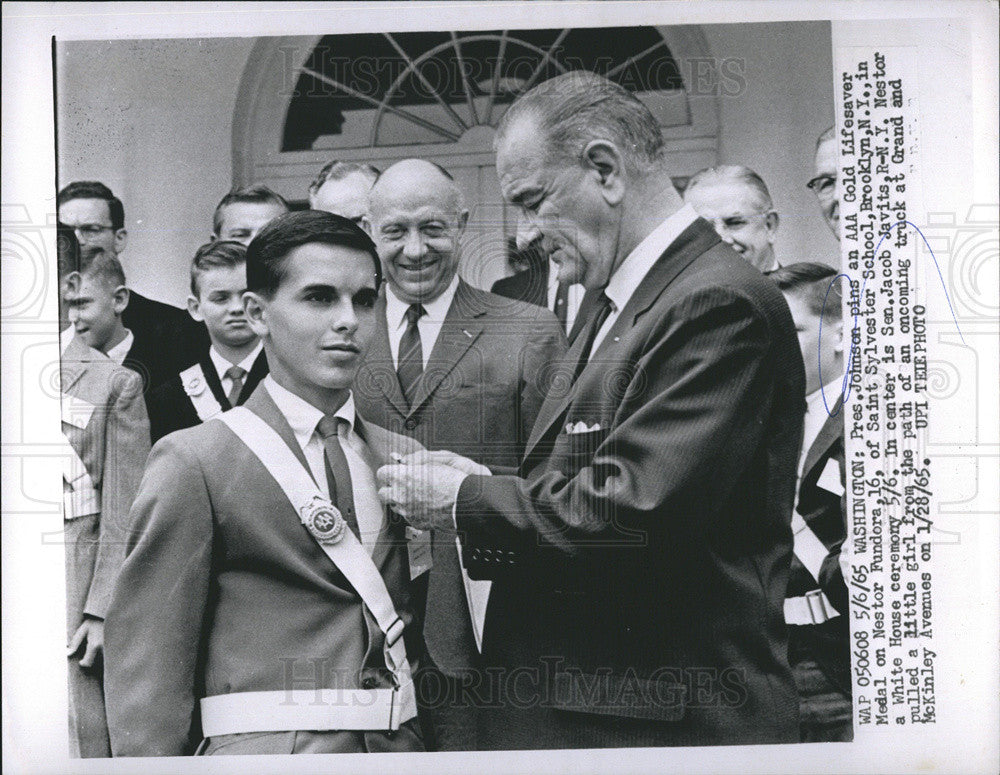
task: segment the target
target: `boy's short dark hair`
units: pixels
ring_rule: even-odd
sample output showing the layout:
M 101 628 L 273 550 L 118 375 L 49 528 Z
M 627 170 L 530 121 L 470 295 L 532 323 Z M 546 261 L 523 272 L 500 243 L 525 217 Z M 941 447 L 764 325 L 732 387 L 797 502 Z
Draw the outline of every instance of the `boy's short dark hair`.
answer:
M 75 199 L 102 199 L 108 203 L 109 212 L 112 228 L 117 230 L 124 228 L 124 209 L 121 200 L 117 198 L 107 186 L 97 181 L 75 181 L 64 187 L 57 195 L 57 207 Z
M 356 173 L 362 174 L 373 184 L 381 174 L 379 169 L 373 165 L 366 163 L 333 160 L 324 165 L 316 177 L 310 184 L 308 189 L 311 196 L 316 194 L 321 187 L 329 180 L 338 181 Z
M 215 210 L 213 217 L 213 233 L 218 235 L 222 225 L 222 211 L 227 205 L 239 203 L 272 204 L 282 207 L 287 211 L 291 208 L 287 201 L 280 195 L 265 185 L 256 184 L 247 186 L 234 188 L 221 199 Z
M 199 247 L 192 262 L 190 272 L 190 285 L 192 294 L 196 297 L 200 296 L 199 282 L 201 275 L 214 268 L 231 268 L 245 265 L 246 259 L 246 246 L 239 242 L 228 240 L 209 242 Z
M 106 288 L 113 289 L 126 285 L 126 277 L 120 261 L 112 254 L 97 246 L 87 246 L 82 249 L 80 264 L 80 272 L 82 276 L 100 280 Z
M 826 264 L 811 262 L 800 262 L 781 267 L 768 275 L 771 280 L 775 282 L 783 293 L 793 294 L 805 301 L 810 313 L 827 321 L 841 320 L 842 316 L 842 295 L 839 284 L 835 280 L 839 273 L 836 269 Z
M 369 255 L 373 263 L 376 291 L 382 284 L 382 270 L 376 247 L 367 233 L 350 220 L 327 212 L 308 210 L 287 213 L 272 220 L 259 231 L 246 250 L 247 288 L 268 298 L 273 297 L 285 275 L 288 254 L 297 247 L 312 243 L 320 243 L 357 250 Z

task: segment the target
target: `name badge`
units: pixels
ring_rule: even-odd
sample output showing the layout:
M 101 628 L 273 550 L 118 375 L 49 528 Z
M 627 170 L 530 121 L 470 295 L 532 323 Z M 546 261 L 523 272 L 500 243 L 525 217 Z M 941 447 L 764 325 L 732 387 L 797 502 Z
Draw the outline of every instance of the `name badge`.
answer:
M 404 531 L 407 543 L 411 582 L 433 567 L 433 559 L 431 545 L 431 531 L 420 530 L 407 526 Z

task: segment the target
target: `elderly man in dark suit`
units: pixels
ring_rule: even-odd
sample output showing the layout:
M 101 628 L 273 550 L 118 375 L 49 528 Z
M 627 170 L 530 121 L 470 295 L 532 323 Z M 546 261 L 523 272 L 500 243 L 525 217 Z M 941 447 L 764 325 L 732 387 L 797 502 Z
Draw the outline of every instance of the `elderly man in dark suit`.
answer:
M 459 243 L 468 217 L 459 189 L 446 171 L 431 163 L 416 159 L 399 162 L 382 173 L 370 194 L 370 227 L 388 277 L 386 291 L 378 306 L 376 335 L 355 384 L 360 413 L 374 422 L 417 439 L 429 449 L 450 449 L 487 466 L 516 466 L 545 395 L 541 384 L 548 364 L 563 354 L 566 342 L 554 316 L 545 309 L 475 289 L 458 277 Z M 430 689 L 429 707 L 439 749 L 464 750 L 474 748 L 474 699 L 457 695 L 461 681 L 479 667 L 476 629 L 488 589 L 463 577 L 453 532 L 434 534 L 424 630 L 432 672 L 421 685 Z M 425 536 L 413 537 L 414 548 Z
M 127 305 L 122 314 L 122 323 L 134 336 L 126 365 L 142 375 L 146 392 L 154 388 L 197 360 L 198 354 L 208 343 L 207 331 L 184 311 L 176 307 L 143 296 L 129 288 Z M 75 181 L 58 191 L 57 202 L 60 222 L 73 229 L 83 248 L 99 248 L 117 259 L 125 249 L 128 239 L 123 204 L 104 183 L 93 181 Z
M 790 518 L 802 424 L 803 367 L 787 305 L 775 285 L 739 257 L 679 196 L 664 165 L 662 132 L 648 108 L 620 87 L 590 73 L 572 72 L 534 87 L 511 106 L 497 131 L 497 166 L 504 197 L 526 217 L 525 242 L 541 233 L 563 279 L 600 292 L 589 321 L 567 354 L 565 379 L 553 383 L 517 468 L 486 473 L 453 454 L 424 452 L 379 470 L 380 493 L 417 527 L 456 528 L 470 574 L 494 580 L 484 630 L 483 657 L 492 674 L 492 703 L 484 715 L 482 745 L 489 748 L 544 748 L 794 742 L 798 740 L 798 701 L 787 661 L 787 636 L 782 614 L 792 543 Z

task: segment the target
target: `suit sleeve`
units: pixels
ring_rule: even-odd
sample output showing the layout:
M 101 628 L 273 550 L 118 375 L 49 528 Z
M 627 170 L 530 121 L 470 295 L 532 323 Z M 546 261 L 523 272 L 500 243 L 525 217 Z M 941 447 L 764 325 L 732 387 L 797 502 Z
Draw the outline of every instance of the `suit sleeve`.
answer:
M 105 426 L 105 455 L 101 493 L 101 510 L 99 526 L 99 543 L 94 572 L 83 614 L 104 619 L 115 581 L 124 559 L 129 512 L 138 489 L 150 448 L 149 428 L 146 410 L 141 390 L 141 378 L 132 372 L 122 369 L 112 375 L 112 402 Z
M 528 337 L 521 355 L 521 391 L 519 407 L 520 419 L 518 431 L 520 435 L 519 444 L 526 444 L 546 395 L 543 381 L 547 365 L 561 361 L 567 349 L 567 340 L 562 327 L 557 318 L 547 310 L 538 318 L 536 330 Z
M 105 688 L 111 745 L 115 756 L 162 756 L 190 754 L 197 739 L 197 667 L 202 647 L 204 619 L 209 591 L 213 538 L 213 519 L 209 497 L 200 464 L 183 451 L 181 444 L 170 437 L 155 445 L 130 516 L 131 525 L 126 558 L 113 594 L 105 625 Z
M 817 581 L 827 598 L 839 612 L 846 615 L 849 603 L 849 595 L 841 564 L 841 555 L 848 531 L 847 518 L 847 501 L 845 489 L 840 498 L 840 514 L 843 526 L 843 537 L 832 546 L 820 569 L 820 577 Z M 846 476 L 844 455 L 842 447 L 837 456 L 841 485 L 845 484 Z
M 516 571 L 504 566 L 538 559 L 541 550 L 549 560 L 590 563 L 607 561 L 609 552 L 587 550 L 583 544 L 614 546 L 638 538 L 647 546 L 664 529 L 661 520 L 686 520 L 698 530 L 719 529 L 707 522 L 729 496 L 747 463 L 747 450 L 755 449 L 764 435 L 770 406 L 773 376 L 765 366 L 771 333 L 764 315 L 749 298 L 735 290 L 710 289 L 693 294 L 661 315 L 649 347 L 639 357 L 611 429 L 584 466 L 570 478 L 557 466 L 546 466 L 534 478 L 468 476 L 461 486 L 456 509 L 457 526 L 463 537 L 463 560 L 480 578 L 493 578 Z M 481 556 L 506 558 L 507 562 L 483 562 Z

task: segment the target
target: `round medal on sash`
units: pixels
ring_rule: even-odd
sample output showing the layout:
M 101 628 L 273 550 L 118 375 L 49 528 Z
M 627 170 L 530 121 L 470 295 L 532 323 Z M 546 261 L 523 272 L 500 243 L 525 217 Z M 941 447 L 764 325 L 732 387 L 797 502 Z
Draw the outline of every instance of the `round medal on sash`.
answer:
M 336 544 L 343 538 L 346 527 L 346 522 L 337 507 L 327 500 L 316 495 L 310 502 L 301 508 L 302 522 L 316 540 L 322 544 Z

